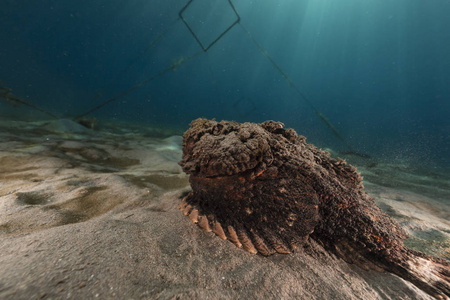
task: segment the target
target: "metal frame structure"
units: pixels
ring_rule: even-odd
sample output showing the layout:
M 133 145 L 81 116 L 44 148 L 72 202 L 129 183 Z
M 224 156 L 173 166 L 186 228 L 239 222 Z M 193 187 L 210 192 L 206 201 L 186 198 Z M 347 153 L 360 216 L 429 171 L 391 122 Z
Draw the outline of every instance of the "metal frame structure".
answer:
M 183 14 L 185 11 L 194 0 L 191 0 L 180 10 L 179 15 L 180 19 L 182 20 L 197 42 L 203 50 L 205 52 L 207 51 L 217 42 L 233 27 L 240 22 L 240 17 L 235 8 L 231 0 L 227 0 L 230 6 L 234 12 L 236 16 L 236 20 L 226 29 L 220 34 L 212 42 L 207 45 L 204 45 L 193 29 L 190 27 L 188 22 L 184 19 Z

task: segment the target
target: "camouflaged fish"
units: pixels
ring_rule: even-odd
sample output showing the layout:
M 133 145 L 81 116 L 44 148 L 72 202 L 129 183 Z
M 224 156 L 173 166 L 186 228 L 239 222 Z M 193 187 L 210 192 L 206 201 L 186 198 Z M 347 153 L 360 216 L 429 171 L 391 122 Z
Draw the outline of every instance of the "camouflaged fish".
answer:
M 185 133 L 183 141 L 183 158 L 180 164 L 185 172 L 190 175 L 191 192 L 182 201 L 180 209 L 204 230 L 213 232 L 222 239 L 228 239 L 238 247 L 249 252 L 266 256 L 276 253 L 290 253 L 307 242 L 310 237 L 349 263 L 354 263 L 363 268 L 392 272 L 409 281 L 436 298 L 448 299 L 450 292 L 450 264 L 445 260 L 427 255 L 405 247 L 403 241 L 408 236 L 398 223 L 376 206 L 373 200 L 364 190 L 361 176 L 356 172 L 356 168 L 339 159 L 332 159 L 329 153 L 307 143 L 305 137 L 299 135 L 292 129 L 284 129 L 284 123 L 269 121 L 260 124 L 196 119 Z

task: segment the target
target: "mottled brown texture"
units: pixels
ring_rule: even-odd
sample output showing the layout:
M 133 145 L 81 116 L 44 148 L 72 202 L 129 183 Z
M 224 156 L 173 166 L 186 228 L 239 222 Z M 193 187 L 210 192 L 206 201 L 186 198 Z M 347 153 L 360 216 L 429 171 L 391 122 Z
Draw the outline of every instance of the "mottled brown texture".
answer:
M 306 143 L 305 137 L 299 135 L 292 129 L 284 129 L 284 123 L 268 121 L 261 124 L 232 122 L 197 119 L 191 123 L 191 128 L 184 133 L 182 168 L 190 177 L 190 183 L 193 190 L 182 202 L 181 210 L 204 230 L 213 232 L 223 239 L 228 239 L 246 251 L 268 255 L 276 253 L 289 253 L 312 238 L 347 261 L 366 269 L 385 270 L 392 272 L 413 283 L 431 295 L 444 299 L 450 295 L 450 268 L 448 262 L 404 247 L 403 241 L 407 236 L 398 223 L 383 212 L 376 206 L 372 198 L 365 193 L 361 177 L 353 166 L 340 159 L 332 159 L 329 153 Z

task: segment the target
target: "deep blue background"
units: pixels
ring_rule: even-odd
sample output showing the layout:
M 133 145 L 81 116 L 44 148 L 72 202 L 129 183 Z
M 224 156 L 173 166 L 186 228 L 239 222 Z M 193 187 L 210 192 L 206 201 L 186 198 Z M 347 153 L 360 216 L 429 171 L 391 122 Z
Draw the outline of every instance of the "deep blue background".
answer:
M 450 0 L 425 1 L 421 0 L 233 0 L 234 4 L 241 17 L 241 22 L 274 60 L 289 76 L 299 89 L 306 94 L 316 109 L 322 112 L 341 133 L 353 148 L 366 153 L 432 167 L 450 167 Z M 178 13 L 188 0 L 127 1 L 109 0 L 52 1 L 48 0 L 23 1 L 3 0 L 0 12 L 0 80 L 17 95 L 62 116 L 72 117 L 82 113 L 163 70 L 183 57 L 188 57 L 201 50 L 183 23 L 178 18 Z M 186 128 L 190 120 L 200 117 L 259 122 L 268 119 L 280 120 L 320 146 L 343 150 L 343 145 L 315 114 L 313 109 L 295 92 L 253 43 L 241 25 L 237 25 L 209 50 L 96 112 L 92 116 L 104 118 Z M 216 28 L 225 28 L 233 16 L 224 4 L 225 0 L 194 0 L 194 4 L 185 15 L 204 39 L 214 39 Z M 5 117 L 17 114 L 17 109 L 0 102 L 0 116 Z M 166 33 L 153 48 L 148 46 L 160 33 Z

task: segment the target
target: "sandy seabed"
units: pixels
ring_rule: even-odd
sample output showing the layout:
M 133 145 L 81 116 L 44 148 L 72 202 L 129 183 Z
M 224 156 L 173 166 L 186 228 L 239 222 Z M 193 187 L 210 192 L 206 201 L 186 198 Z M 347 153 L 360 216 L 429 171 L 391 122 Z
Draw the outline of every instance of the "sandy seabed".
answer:
M 181 158 L 181 137 L 162 130 L 144 133 L 131 130 L 114 130 L 91 131 L 65 120 L 49 122 L 0 121 L 0 299 L 238 299 L 429 299 L 432 298 L 410 283 L 392 274 L 365 271 L 338 258 L 313 241 L 294 254 L 265 257 L 250 254 L 237 248 L 233 244 L 201 230 L 179 211 L 180 198 L 190 190 L 188 179 L 177 163 Z M 412 236 L 406 242 L 407 246 L 450 260 L 450 179 L 436 174 L 418 174 L 403 166 L 384 164 L 367 167 L 362 164 L 359 169 L 365 177 L 366 189 L 380 207 L 397 220 Z

